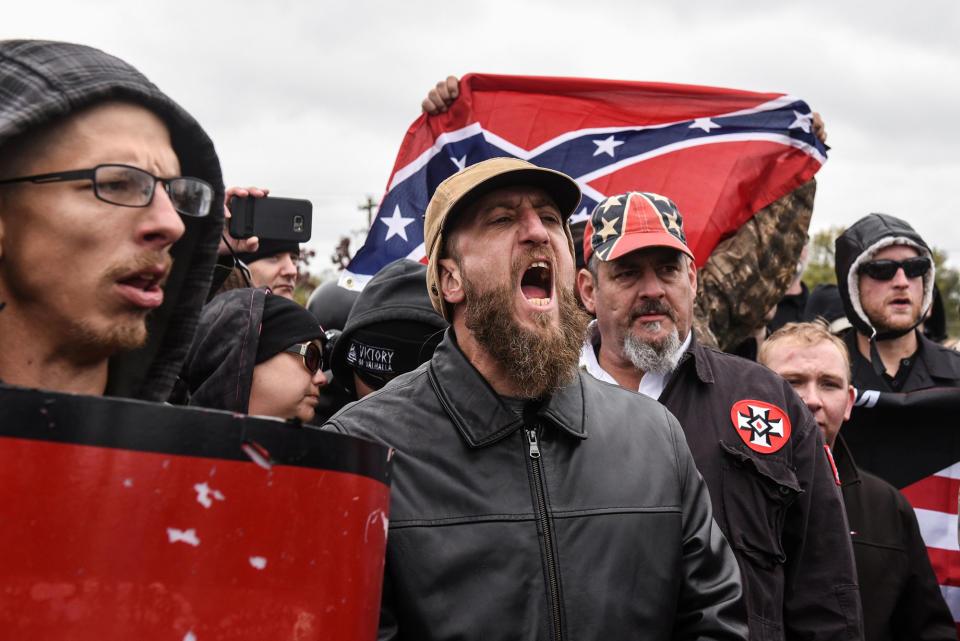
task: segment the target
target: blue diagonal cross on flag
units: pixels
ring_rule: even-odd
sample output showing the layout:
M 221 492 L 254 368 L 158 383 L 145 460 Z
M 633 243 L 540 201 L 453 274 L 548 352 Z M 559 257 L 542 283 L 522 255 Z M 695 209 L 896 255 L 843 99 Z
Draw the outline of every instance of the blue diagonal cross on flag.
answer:
M 493 157 L 512 156 L 568 174 L 578 182 L 585 196 L 571 222 L 585 219 L 595 205 L 611 195 L 628 191 L 654 192 L 672 198 L 682 214 L 688 243 L 701 266 L 713 248 L 757 211 L 812 178 L 826 160 L 826 147 L 813 135 L 811 110 L 802 100 L 788 95 L 658 83 L 469 74 L 460 80 L 460 95 L 448 112 L 435 116 L 420 116 L 409 129 L 401 147 L 386 192 L 365 243 L 340 278 L 341 286 L 360 290 L 374 273 L 391 261 L 402 258 L 425 261 L 422 214 L 439 182 L 466 166 Z

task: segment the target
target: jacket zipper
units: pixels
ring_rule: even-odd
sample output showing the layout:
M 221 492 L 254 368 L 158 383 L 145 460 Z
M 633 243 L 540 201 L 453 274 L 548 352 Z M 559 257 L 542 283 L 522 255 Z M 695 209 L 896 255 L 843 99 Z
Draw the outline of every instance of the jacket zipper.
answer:
M 550 524 L 547 512 L 540 459 L 541 455 L 536 428 L 525 428 L 525 432 L 529 446 L 529 456 L 532 462 L 531 466 L 533 477 L 537 503 L 537 518 L 544 536 L 544 542 L 547 567 L 548 585 L 553 627 L 553 638 L 557 641 L 561 641 L 560 610 L 559 595 L 556 563 L 552 543 Z

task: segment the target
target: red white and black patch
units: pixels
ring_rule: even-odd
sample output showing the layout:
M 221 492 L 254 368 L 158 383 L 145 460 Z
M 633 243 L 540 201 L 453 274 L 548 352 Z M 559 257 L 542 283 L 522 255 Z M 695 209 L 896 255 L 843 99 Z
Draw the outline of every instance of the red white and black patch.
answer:
M 736 432 L 748 447 L 757 452 L 764 454 L 770 454 L 778 451 L 788 442 L 791 432 L 790 420 L 782 409 L 764 401 L 744 399 L 735 403 L 731 410 L 731 419 Z

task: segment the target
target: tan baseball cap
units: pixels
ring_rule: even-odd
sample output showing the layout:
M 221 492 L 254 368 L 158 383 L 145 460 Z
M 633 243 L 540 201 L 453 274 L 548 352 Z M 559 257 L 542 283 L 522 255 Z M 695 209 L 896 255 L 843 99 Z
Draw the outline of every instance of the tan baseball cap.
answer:
M 465 210 L 470 205 L 489 193 L 498 189 L 516 186 L 530 186 L 540 188 L 547 192 L 558 206 L 565 222 L 575 210 L 581 199 L 581 190 L 572 178 L 560 172 L 539 167 L 528 162 L 514 158 L 503 157 L 490 159 L 472 165 L 447 178 L 437 188 L 426 209 L 424 228 L 425 249 L 429 261 L 427 272 L 427 288 L 433 307 L 450 322 L 451 316 L 440 292 L 439 283 L 439 254 L 444 242 L 443 234 L 450 229 L 447 223 Z M 565 225 L 571 256 L 574 252 L 569 226 Z

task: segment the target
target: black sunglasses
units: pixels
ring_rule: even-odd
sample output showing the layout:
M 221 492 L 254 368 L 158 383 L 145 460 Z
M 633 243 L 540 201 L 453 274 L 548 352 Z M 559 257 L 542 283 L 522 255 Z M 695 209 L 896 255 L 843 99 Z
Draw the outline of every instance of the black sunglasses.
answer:
M 213 187 L 201 179 L 189 177 L 161 178 L 139 168 L 117 164 L 103 164 L 90 169 L 78 170 L 44 174 L 1 180 L 0 184 L 27 182 L 42 184 L 80 180 L 92 180 L 95 197 L 107 203 L 128 207 L 148 207 L 152 201 L 157 182 L 162 184 L 175 210 L 182 215 L 194 217 L 204 217 L 209 214 L 214 195 Z
M 858 274 L 864 274 L 876 280 L 883 281 L 891 280 L 902 267 L 907 278 L 916 278 L 925 275 L 931 267 L 931 260 L 926 257 L 912 257 L 898 261 L 886 259 L 869 261 L 862 264 L 858 270 Z
M 313 342 L 307 342 L 293 345 L 285 349 L 284 351 L 302 356 L 304 366 L 311 375 L 315 375 L 317 371 L 323 368 L 324 362 L 322 348 Z

